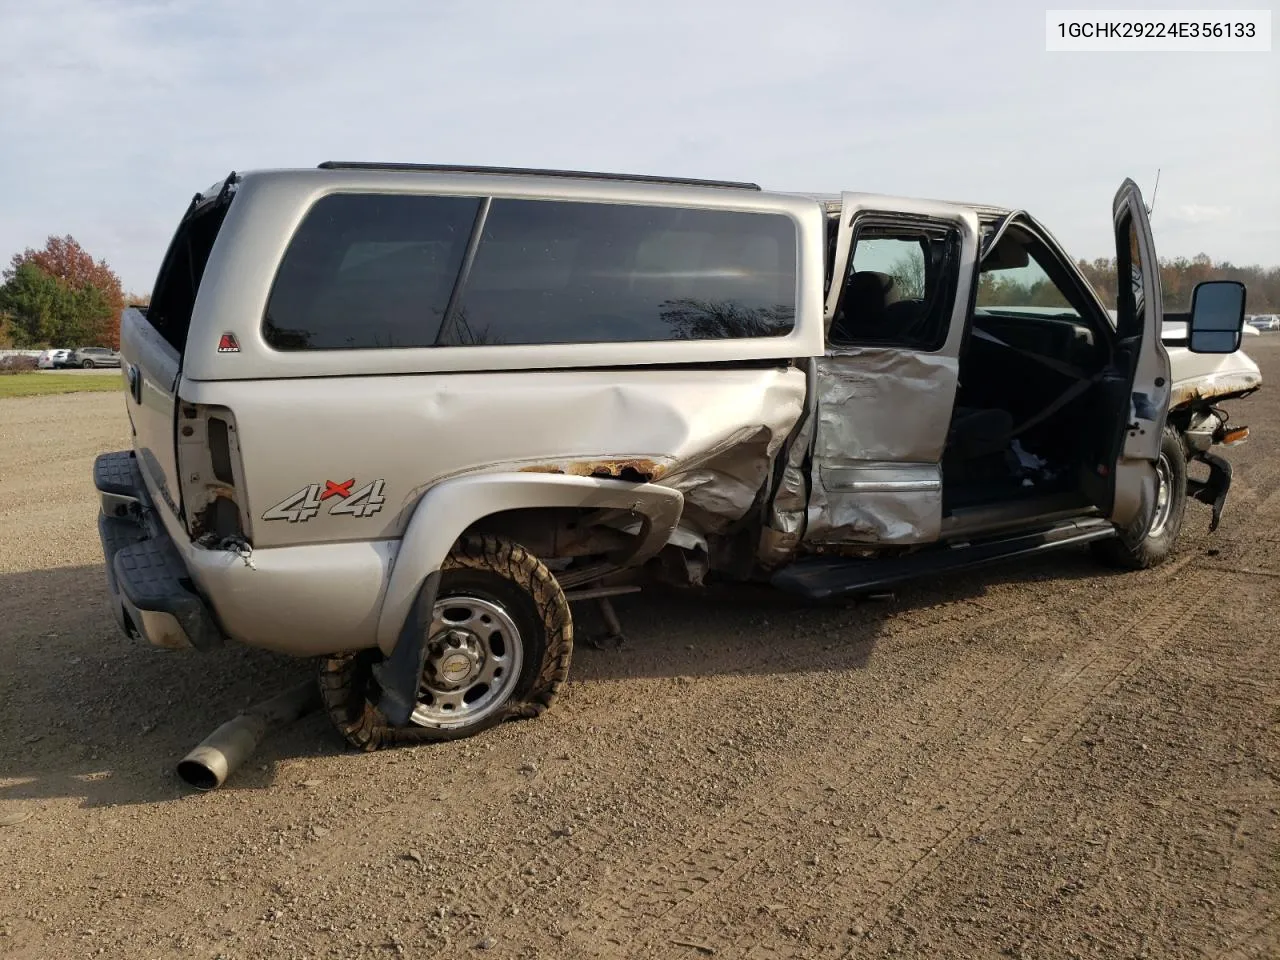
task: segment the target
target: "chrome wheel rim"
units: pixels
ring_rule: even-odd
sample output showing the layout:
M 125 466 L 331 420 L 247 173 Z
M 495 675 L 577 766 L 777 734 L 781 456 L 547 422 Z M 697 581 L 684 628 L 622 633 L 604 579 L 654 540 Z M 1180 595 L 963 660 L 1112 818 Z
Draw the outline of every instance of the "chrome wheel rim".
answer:
M 450 729 L 471 725 L 487 717 L 505 704 L 518 680 L 523 660 L 523 649 L 520 633 L 514 622 L 501 606 L 483 598 L 463 595 L 439 599 L 434 605 L 417 705 L 411 716 L 412 722 L 420 726 Z
M 1166 455 L 1161 454 L 1156 464 L 1156 470 L 1158 486 L 1155 512 L 1148 533 L 1148 537 L 1158 537 L 1164 532 L 1172 515 L 1173 501 L 1172 467 Z

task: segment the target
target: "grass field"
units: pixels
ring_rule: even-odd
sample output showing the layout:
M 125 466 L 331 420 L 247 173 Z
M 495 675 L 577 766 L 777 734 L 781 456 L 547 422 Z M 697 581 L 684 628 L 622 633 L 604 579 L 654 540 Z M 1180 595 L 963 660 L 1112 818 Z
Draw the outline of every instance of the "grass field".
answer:
M 123 376 L 47 373 L 32 372 L 0 376 L 0 398 L 82 392 L 120 391 L 123 385 Z

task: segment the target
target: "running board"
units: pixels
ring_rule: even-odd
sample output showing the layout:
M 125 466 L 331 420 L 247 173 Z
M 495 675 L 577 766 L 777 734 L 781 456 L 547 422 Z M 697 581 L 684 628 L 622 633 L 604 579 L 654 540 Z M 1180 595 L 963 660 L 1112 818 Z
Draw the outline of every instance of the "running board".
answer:
M 878 591 L 924 576 L 974 568 L 988 564 L 1113 537 L 1116 529 L 1104 519 L 1081 519 L 1056 524 L 1033 532 L 931 549 L 895 558 L 862 560 L 828 557 L 818 557 L 796 561 L 771 577 L 772 586 L 813 600 L 822 600 Z

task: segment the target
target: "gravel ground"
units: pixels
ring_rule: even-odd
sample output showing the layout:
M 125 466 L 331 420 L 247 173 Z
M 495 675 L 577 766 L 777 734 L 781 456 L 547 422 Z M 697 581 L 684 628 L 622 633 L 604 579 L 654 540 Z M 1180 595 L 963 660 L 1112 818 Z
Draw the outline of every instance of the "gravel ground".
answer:
M 120 396 L 85 394 L 0 401 L 0 624 L 0 956 L 17 958 L 502 957 L 1278 957 L 1280 672 L 1271 642 L 1280 577 L 1280 391 L 1231 405 L 1255 438 L 1231 454 L 1237 478 L 1220 531 L 1207 535 L 1208 509 L 1192 503 L 1176 558 L 1154 572 L 1107 574 L 1078 551 L 905 589 L 890 601 L 815 610 L 759 588 L 627 598 L 617 604 L 630 640 L 620 652 L 579 648 L 566 692 L 551 713 L 459 743 L 365 755 L 348 752 L 319 715 L 278 733 L 221 792 L 193 796 L 173 776 L 174 761 L 233 712 L 307 674 L 309 666 L 241 648 L 205 655 L 167 653 L 118 637 L 106 606 L 89 471 L 94 454 L 129 443 Z M 1280 382 L 1280 338 L 1248 347 Z

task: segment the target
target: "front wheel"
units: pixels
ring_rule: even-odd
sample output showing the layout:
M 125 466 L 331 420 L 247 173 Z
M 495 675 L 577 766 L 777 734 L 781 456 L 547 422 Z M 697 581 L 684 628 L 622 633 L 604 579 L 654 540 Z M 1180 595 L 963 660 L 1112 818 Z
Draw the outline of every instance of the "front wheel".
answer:
M 1095 556 L 1107 565 L 1132 570 L 1152 568 L 1165 561 L 1172 553 L 1182 524 L 1186 502 L 1187 474 L 1187 457 L 1181 440 L 1177 433 L 1167 427 L 1163 432 L 1160 454 L 1156 464 L 1157 484 L 1156 508 L 1148 525 L 1142 529 L 1121 529 L 1116 538 L 1096 542 L 1091 545 Z
M 392 727 L 376 705 L 378 692 L 371 668 L 379 654 L 372 650 L 326 658 L 321 665 L 320 686 L 328 714 L 348 742 L 364 751 L 392 745 L 461 739 L 508 719 L 536 716 L 551 705 L 569 670 L 572 652 L 572 621 L 569 605 L 555 577 L 542 562 L 519 545 L 498 537 L 470 537 L 461 542 L 446 559 L 427 634 L 426 656 L 415 709 L 406 727 Z

